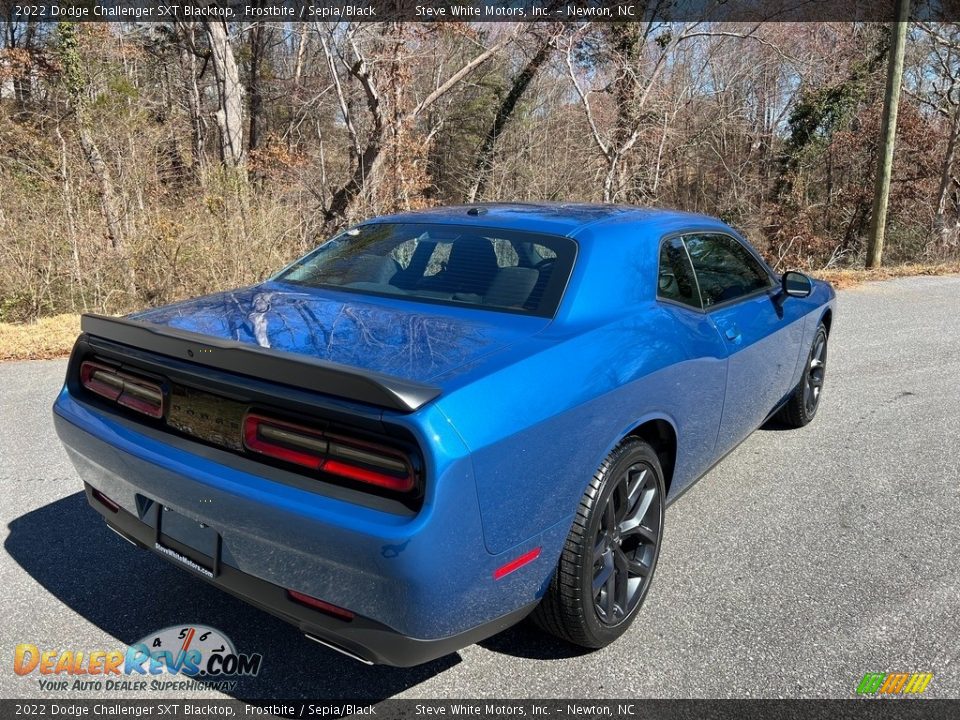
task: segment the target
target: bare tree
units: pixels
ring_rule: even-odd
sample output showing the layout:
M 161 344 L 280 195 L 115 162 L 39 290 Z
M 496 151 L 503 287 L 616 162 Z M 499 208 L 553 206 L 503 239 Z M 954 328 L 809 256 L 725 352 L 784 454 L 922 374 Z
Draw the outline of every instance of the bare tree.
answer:
M 243 141 L 243 123 L 244 91 L 226 23 L 222 20 L 213 18 L 205 18 L 204 27 L 210 47 L 212 66 L 215 74 L 219 106 L 216 117 L 220 133 L 220 147 L 221 161 L 227 166 L 233 168 L 242 168 L 245 157 L 245 147 Z
M 549 34 L 539 38 L 533 54 L 513 80 L 510 89 L 504 97 L 497 110 L 493 120 L 482 141 L 478 152 L 474 170 L 474 179 L 467 193 L 467 202 L 473 202 L 483 196 L 492 166 L 496 143 L 514 112 L 518 103 L 537 74 L 547 61 L 555 48 L 556 34 Z
M 75 117 L 77 134 L 83 154 L 97 182 L 101 208 L 106 226 L 106 230 L 113 252 L 121 266 L 128 294 L 133 299 L 137 294 L 137 286 L 135 273 L 130 261 L 122 227 L 120 209 L 112 175 L 94 138 L 88 114 L 86 93 L 87 89 L 87 79 L 82 69 L 77 49 L 77 26 L 73 23 L 62 23 L 59 28 L 59 53 L 71 106 Z
M 955 242 L 960 228 L 960 182 L 956 173 L 957 147 L 960 140 L 960 29 L 955 24 L 945 25 L 933 25 L 925 22 L 917 24 L 929 42 L 929 52 L 917 72 L 917 90 L 906 89 L 916 100 L 928 106 L 944 120 L 947 132 L 944 152 L 940 164 L 940 176 L 936 198 L 935 227 L 938 242 L 945 247 Z
M 190 126 L 192 170 L 198 177 L 202 177 L 202 172 L 205 162 L 205 149 L 206 121 L 202 111 L 202 102 L 198 82 L 197 60 L 199 53 L 196 43 L 196 23 L 191 21 L 177 21 L 174 26 L 179 47 L 178 54 L 182 93 L 188 113 Z
M 383 64 L 387 70 L 374 78 L 368 54 L 356 25 L 350 25 L 342 35 L 342 40 L 339 45 L 332 29 L 317 25 L 323 51 L 332 76 L 339 106 L 350 141 L 353 169 L 346 182 L 336 189 L 323 211 L 325 224 L 331 226 L 341 223 L 349 216 L 353 202 L 366 191 L 384 161 L 384 147 L 389 138 L 395 150 L 403 143 L 412 125 L 442 98 L 456 88 L 480 67 L 514 40 L 520 28 L 503 34 L 500 39 L 481 51 L 443 79 L 437 78 L 433 87 L 423 98 L 406 106 L 408 88 L 405 79 L 409 61 L 403 53 L 405 47 L 398 24 L 394 25 L 395 36 Z M 339 72 L 341 66 L 360 87 L 365 101 L 366 123 L 371 127 L 362 140 L 358 128 L 360 122 L 348 100 Z M 392 178 L 396 181 L 405 168 L 397 166 L 393 168 Z

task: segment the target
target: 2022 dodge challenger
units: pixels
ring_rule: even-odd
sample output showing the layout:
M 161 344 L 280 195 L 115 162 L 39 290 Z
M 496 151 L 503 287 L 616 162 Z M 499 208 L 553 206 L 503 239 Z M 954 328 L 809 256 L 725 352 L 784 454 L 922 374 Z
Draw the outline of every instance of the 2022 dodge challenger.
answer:
M 336 236 L 264 283 L 116 318 L 86 315 L 54 411 L 57 432 L 84 482 L 89 503 L 122 536 L 299 627 L 309 637 L 364 662 L 413 666 L 495 634 L 530 613 L 543 628 L 573 643 L 596 649 L 616 640 L 633 621 L 650 586 L 662 540 L 665 507 L 774 413 L 789 425 L 803 426 L 817 413 L 834 304 L 832 288 L 791 271 L 779 278 L 737 232 L 709 217 L 620 206 L 495 204 L 441 209 L 377 218 Z

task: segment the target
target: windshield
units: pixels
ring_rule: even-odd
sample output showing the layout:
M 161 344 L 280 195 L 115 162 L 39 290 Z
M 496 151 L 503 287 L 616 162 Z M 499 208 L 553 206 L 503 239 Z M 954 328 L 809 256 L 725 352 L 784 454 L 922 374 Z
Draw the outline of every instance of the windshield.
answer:
M 394 296 L 420 301 L 467 306 L 548 317 L 555 313 L 574 262 L 577 245 L 569 238 L 489 228 L 420 224 L 384 224 L 372 223 L 341 233 L 281 272 L 273 279 L 316 287 L 349 289 L 354 292 Z

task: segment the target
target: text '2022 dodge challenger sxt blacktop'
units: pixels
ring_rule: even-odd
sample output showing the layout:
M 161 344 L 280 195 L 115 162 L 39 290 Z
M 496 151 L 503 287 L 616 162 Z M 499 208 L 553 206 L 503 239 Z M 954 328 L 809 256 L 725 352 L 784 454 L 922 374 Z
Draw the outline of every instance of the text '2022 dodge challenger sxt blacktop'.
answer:
M 818 410 L 834 303 L 832 288 L 796 272 L 776 275 L 737 232 L 709 217 L 620 206 L 495 204 L 438 209 L 378 218 L 343 232 L 264 283 L 116 318 L 86 315 L 54 411 L 57 431 L 85 484 L 88 501 L 115 532 L 293 624 L 313 639 L 367 663 L 413 665 L 449 653 L 512 625 L 530 612 L 541 627 L 572 643 L 597 649 L 617 639 L 633 621 L 650 586 L 663 532 L 665 506 L 776 412 L 787 425 L 804 426 Z

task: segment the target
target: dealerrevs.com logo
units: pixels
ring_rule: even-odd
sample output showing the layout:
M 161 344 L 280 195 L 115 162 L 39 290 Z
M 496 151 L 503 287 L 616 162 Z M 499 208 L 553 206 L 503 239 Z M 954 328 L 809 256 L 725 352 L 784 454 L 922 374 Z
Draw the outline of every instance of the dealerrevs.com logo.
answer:
M 235 688 L 238 678 L 256 676 L 262 665 L 262 655 L 238 653 L 231 640 L 214 628 L 201 625 L 169 627 L 145 637 L 123 650 L 102 650 L 42 649 L 35 644 L 23 643 L 16 646 L 14 657 L 14 671 L 21 676 L 37 678 L 40 691 L 74 691 L 95 690 L 118 691 L 216 689 L 228 692 Z

